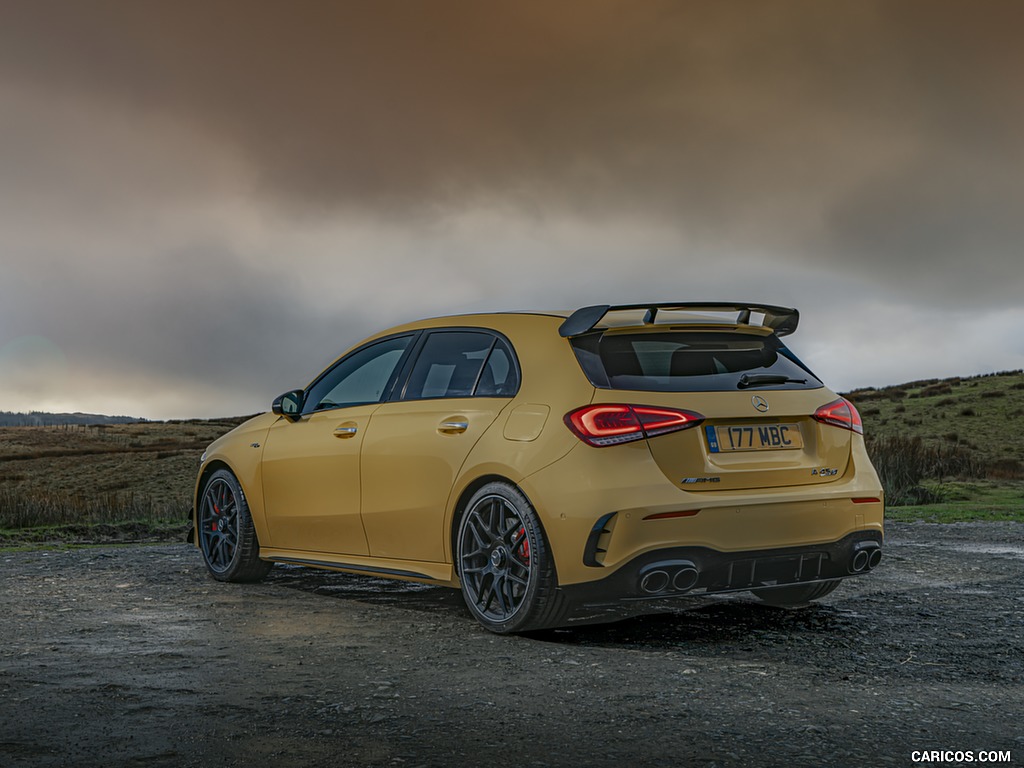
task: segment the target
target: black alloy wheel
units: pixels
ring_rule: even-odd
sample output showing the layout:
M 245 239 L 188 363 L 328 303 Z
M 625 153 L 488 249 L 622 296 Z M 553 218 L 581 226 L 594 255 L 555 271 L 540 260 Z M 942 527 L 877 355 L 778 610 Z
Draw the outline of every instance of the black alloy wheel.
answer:
M 561 617 L 561 602 L 558 598 L 554 571 L 548 547 L 535 512 L 521 491 L 507 483 L 495 482 L 482 487 L 470 500 L 461 521 L 457 538 L 457 565 L 464 598 L 471 612 L 484 627 L 498 633 L 519 632 L 551 626 Z
M 259 545 L 243 491 L 234 475 L 225 468 L 211 474 L 204 488 L 197 517 L 197 524 L 199 543 L 207 569 L 214 578 L 221 581 L 245 582 L 258 581 L 263 578 L 273 565 L 259 559 Z

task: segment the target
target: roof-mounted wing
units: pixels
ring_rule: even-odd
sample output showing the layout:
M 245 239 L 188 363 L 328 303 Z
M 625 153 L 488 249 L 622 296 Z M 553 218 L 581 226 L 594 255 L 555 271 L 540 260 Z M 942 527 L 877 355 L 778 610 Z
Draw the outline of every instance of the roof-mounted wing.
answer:
M 763 315 L 763 319 L 758 325 L 769 328 L 778 336 L 788 335 L 795 331 L 799 320 L 799 313 L 796 309 L 771 305 L 722 302 L 702 302 L 690 303 L 677 303 L 634 304 L 624 305 L 597 305 L 580 308 L 571 314 L 560 326 L 559 332 L 562 337 L 573 337 L 587 333 L 597 327 L 608 312 L 646 310 L 643 321 L 644 325 L 654 325 L 659 311 L 710 312 L 737 312 L 735 324 L 750 324 L 753 314 Z

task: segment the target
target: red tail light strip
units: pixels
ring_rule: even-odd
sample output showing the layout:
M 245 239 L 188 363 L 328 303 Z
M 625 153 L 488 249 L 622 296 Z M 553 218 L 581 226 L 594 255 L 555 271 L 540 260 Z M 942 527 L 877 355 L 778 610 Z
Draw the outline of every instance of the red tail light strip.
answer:
M 677 409 L 625 404 L 596 404 L 579 408 L 566 414 L 564 420 L 569 429 L 587 444 L 597 447 L 604 447 L 643 439 L 695 427 L 704 421 L 704 417 L 698 413 Z
M 839 399 L 820 407 L 811 417 L 822 423 L 850 430 L 858 434 L 863 434 L 863 424 L 859 413 L 853 404 L 844 398 Z

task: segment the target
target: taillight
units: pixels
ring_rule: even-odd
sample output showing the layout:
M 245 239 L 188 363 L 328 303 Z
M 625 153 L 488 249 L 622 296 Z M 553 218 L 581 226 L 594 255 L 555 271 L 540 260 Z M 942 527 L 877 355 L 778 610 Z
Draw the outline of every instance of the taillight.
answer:
M 657 436 L 690 428 L 699 425 L 705 418 L 700 414 L 685 410 L 621 404 L 600 404 L 581 407 L 565 415 L 564 420 L 569 429 L 587 444 L 598 447 L 614 445 Z
M 863 434 L 863 426 L 861 418 L 855 406 L 843 397 L 835 401 L 821 407 L 813 414 L 813 418 L 819 422 L 847 429 L 859 434 Z

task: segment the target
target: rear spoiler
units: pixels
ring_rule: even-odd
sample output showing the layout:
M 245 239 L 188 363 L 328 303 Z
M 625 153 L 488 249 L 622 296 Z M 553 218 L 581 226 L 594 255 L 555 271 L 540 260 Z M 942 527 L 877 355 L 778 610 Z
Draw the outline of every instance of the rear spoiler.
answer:
M 616 311 L 639 310 L 646 310 L 643 325 L 653 325 L 660 310 L 696 312 L 737 312 L 735 324 L 750 324 L 752 314 L 760 314 L 764 316 L 760 325 L 770 329 L 779 337 L 795 332 L 799 319 L 799 313 L 796 309 L 770 305 L 762 305 L 739 303 L 701 302 L 699 303 L 671 303 L 615 305 L 597 305 L 580 308 L 571 314 L 561 325 L 559 329 L 560 336 L 568 338 L 583 335 L 595 329 L 607 313 Z

